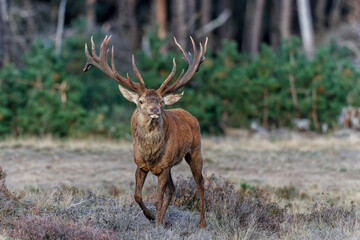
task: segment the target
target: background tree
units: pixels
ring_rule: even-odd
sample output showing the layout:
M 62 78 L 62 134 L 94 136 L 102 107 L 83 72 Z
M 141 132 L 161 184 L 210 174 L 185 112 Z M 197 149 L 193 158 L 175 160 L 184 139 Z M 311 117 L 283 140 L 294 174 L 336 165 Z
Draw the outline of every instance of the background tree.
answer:
M 176 36 L 176 37 L 178 41 L 182 46 L 186 46 L 187 35 L 186 16 L 185 12 L 186 10 L 186 2 L 183 0 L 174 0 L 172 6 L 172 23 L 173 35 Z
M 300 24 L 301 39 L 302 39 L 304 49 L 308 57 L 312 58 L 314 53 L 314 47 L 315 49 L 314 42 L 314 33 L 312 23 L 311 11 L 309 1 L 307 0 L 297 0 L 299 22 Z
M 280 21 L 279 23 L 280 27 L 280 31 L 281 39 L 285 39 L 289 38 L 291 34 L 292 12 L 292 8 L 293 0 L 281 0 Z
M 91 32 L 95 29 L 96 23 L 96 0 L 86 0 L 86 14 L 87 28 L 89 33 Z
M 262 27 L 263 15 L 265 3 L 265 0 L 258 0 L 254 1 L 247 1 L 246 10 L 245 22 L 244 31 L 244 38 L 243 49 L 249 52 L 252 56 L 256 55 L 259 49 L 261 39 Z
M 10 43 L 9 45 L 10 39 L 9 24 L 8 7 L 7 0 L 0 0 L 0 66 L 2 66 L 6 65 L 9 61 L 10 60 L 9 51 Z
M 130 55 L 134 53 L 140 70 L 150 87 L 157 87 L 171 69 L 172 58 L 176 55 L 179 69 L 186 68 L 186 64 L 174 50 L 173 35 L 185 46 L 190 43 L 188 36 L 192 35 L 198 42 L 209 36 L 209 45 L 205 60 L 195 78 L 187 87 L 186 92 L 179 105 L 187 109 L 199 119 L 204 133 L 218 134 L 228 127 L 249 127 L 254 121 L 268 129 L 293 126 L 295 118 L 304 118 L 310 120 L 312 129 L 319 130 L 323 124 L 337 128 L 336 119 L 343 106 L 350 105 L 360 106 L 360 89 L 358 85 L 360 54 L 359 30 L 360 14 L 359 0 L 321 0 L 313 1 L 293 0 L 198 0 L 194 1 L 128 0 L 119 1 L 113 0 L 83 0 L 67 2 L 64 13 L 63 31 L 61 49 L 55 54 L 55 43 L 60 3 L 65 0 L 0 0 L 2 10 L 0 18 L 0 134 L 19 136 L 25 134 L 81 137 L 95 134 L 111 138 L 125 136 L 129 133 L 128 118 L 133 106 L 122 101 L 115 84 L 104 80 L 104 76 L 95 70 L 85 75 L 81 73 L 84 60 L 84 41 L 89 43 L 91 34 L 97 44 L 107 35 L 112 35 L 111 44 L 115 46 L 116 65 L 121 75 L 129 72 L 132 79 Z M 300 45 L 306 42 L 302 32 L 311 28 L 302 26 L 304 20 L 310 26 L 314 26 L 312 57 L 306 56 Z
M 167 19 L 166 21 L 167 15 L 167 9 L 166 0 L 156 0 L 155 4 L 156 8 L 156 20 L 159 25 L 158 34 L 161 39 L 165 38 L 166 37 L 167 29 Z

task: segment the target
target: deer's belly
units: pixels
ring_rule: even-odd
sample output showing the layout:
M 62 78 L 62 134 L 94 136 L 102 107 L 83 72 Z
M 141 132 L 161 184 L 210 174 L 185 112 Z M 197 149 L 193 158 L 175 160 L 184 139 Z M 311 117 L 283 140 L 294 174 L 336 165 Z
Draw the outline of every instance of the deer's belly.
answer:
M 173 152 L 168 149 L 160 148 L 150 148 L 149 146 L 145 147 L 145 146 L 135 148 L 136 154 L 135 161 L 139 168 L 147 172 L 149 171 L 155 175 L 159 175 L 164 169 L 167 169 L 179 164 L 187 153 L 190 151 L 191 145 L 189 144 L 185 144 L 180 148 L 176 150 L 178 151 Z

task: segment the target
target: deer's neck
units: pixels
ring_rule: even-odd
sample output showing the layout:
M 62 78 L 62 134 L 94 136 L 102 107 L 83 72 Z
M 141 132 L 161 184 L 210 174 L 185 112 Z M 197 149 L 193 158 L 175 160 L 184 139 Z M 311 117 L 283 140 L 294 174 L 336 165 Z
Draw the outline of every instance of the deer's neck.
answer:
M 165 147 L 164 121 L 161 115 L 158 119 L 152 119 L 147 116 L 144 116 L 135 110 L 132 123 L 132 128 L 134 143 L 138 152 L 143 158 L 144 160 L 149 161 L 154 161 L 158 159 L 163 155 Z
M 162 135 L 163 137 L 164 127 L 164 121 L 161 115 L 158 119 L 152 119 L 148 116 L 146 116 L 142 114 L 137 111 L 135 111 L 134 115 L 134 123 L 136 126 L 136 131 L 140 134 L 145 136 L 149 135 L 149 136 L 154 134 L 157 135 Z

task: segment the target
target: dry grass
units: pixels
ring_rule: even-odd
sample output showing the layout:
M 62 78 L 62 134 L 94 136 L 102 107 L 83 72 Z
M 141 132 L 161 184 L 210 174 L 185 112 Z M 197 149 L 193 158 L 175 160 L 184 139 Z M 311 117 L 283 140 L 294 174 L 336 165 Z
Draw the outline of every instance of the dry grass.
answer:
M 360 138 L 357 134 L 345 133 L 328 136 L 305 136 L 293 135 L 289 138 L 279 138 L 273 137 L 260 139 L 255 137 L 225 138 L 203 138 L 204 167 L 208 175 L 215 174 L 220 175 L 231 181 L 238 189 L 241 182 L 246 182 L 254 186 L 284 188 L 293 186 L 303 195 L 313 196 L 318 193 L 325 192 L 340 200 L 360 202 L 360 180 L 357 176 L 360 172 L 360 162 L 358 161 L 360 152 Z M 96 139 L 59 141 L 51 138 L 45 139 L 9 139 L 0 142 L 0 154 L 1 164 L 9 173 L 8 186 L 13 189 L 30 188 L 34 190 L 40 188 L 57 186 L 61 184 L 79 187 L 103 187 L 114 190 L 119 189 L 125 193 L 132 192 L 134 185 L 134 174 L 136 166 L 133 162 L 132 144 L 127 141 L 113 141 Z M 191 175 L 188 165 L 184 162 L 174 169 L 173 176 L 177 177 L 179 175 L 187 176 Z M 156 177 L 149 176 L 145 187 L 151 189 L 156 183 Z
M 213 176 L 206 180 L 207 184 L 207 193 L 206 198 L 208 227 L 203 230 L 198 228 L 199 214 L 197 210 L 198 200 L 195 191 L 195 185 L 192 180 L 182 178 L 177 181 L 179 188 L 176 196 L 165 217 L 165 227 L 155 228 L 154 223 L 147 220 L 129 194 L 116 197 L 108 195 L 104 189 L 78 189 L 65 187 L 28 192 L 23 199 L 15 198 L 13 194 L 0 197 L 4 201 L 10 201 L 15 203 L 10 212 L 1 208 L 0 228 L 3 238 L 28 239 L 225 239 L 356 239 L 360 236 L 359 225 L 359 212 L 354 205 L 350 210 L 337 203 L 330 202 L 324 197 L 313 199 L 309 202 L 310 211 L 306 214 L 296 214 L 291 207 L 283 208 L 270 200 L 267 189 L 258 189 L 246 188 L 237 192 L 230 183 L 220 178 Z M 149 203 L 150 209 L 154 209 L 153 204 Z
M 156 229 L 153 224 L 146 219 L 132 197 L 135 167 L 132 158 L 132 143 L 125 141 L 117 142 L 97 139 L 60 141 L 51 138 L 43 139 L 10 139 L 0 142 L 0 165 L 8 172 L 6 180 L 1 175 L 0 204 L 0 239 L 16 238 L 23 239 L 45 239 L 44 234 L 48 233 L 56 239 L 258 239 L 360 239 L 359 211 L 360 197 L 360 180 L 358 176 L 360 172 L 360 139 L 357 134 L 344 132 L 328 136 L 301 136 L 297 134 L 283 138 L 271 137 L 266 139 L 235 137 L 204 138 L 203 145 L 206 172 L 208 177 L 206 181 L 207 192 L 206 199 L 208 227 L 204 230 L 198 229 L 198 201 L 194 182 L 186 177 L 190 175 L 189 167 L 184 163 L 174 169 L 173 175 L 177 182 L 176 196 L 165 217 L 165 228 Z M 156 184 L 156 178 L 149 176 L 144 191 L 150 209 L 154 210 L 152 193 Z M 35 225 L 42 227 L 35 231 Z

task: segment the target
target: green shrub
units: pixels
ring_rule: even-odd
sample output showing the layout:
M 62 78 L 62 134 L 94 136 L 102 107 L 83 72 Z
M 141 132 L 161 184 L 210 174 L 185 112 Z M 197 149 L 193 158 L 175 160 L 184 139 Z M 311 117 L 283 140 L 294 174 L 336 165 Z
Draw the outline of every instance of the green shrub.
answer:
M 192 80 L 182 89 L 185 93 L 183 99 L 172 107 L 182 107 L 197 117 L 201 125 L 202 132 L 206 134 L 222 134 L 223 126 L 238 127 L 248 127 L 254 120 L 269 129 L 280 127 L 292 127 L 293 118 L 306 118 L 311 120 L 313 129 L 318 130 L 320 125 L 324 123 L 331 127 L 336 127 L 336 119 L 342 107 L 348 105 L 360 106 L 360 90 L 359 79 L 360 73 L 352 62 L 350 51 L 333 42 L 328 46 L 318 47 L 314 59 L 310 60 L 301 52 L 299 39 L 293 38 L 283 42 L 276 54 L 269 46 L 263 45 L 259 54 L 253 58 L 239 52 L 235 42 L 224 41 L 221 49 L 215 53 L 207 52 L 206 59 Z M 0 136 L 36 135 L 41 136 L 49 134 L 61 137 L 85 137 L 89 135 L 100 135 L 112 138 L 130 136 L 130 122 L 131 114 L 135 106 L 121 97 L 115 82 L 108 79 L 106 75 L 95 68 L 85 75 L 81 71 L 85 62 L 84 49 L 84 42 L 89 42 L 90 37 L 83 31 L 85 22 L 80 19 L 74 23 L 76 31 L 73 35 L 64 39 L 62 53 L 55 56 L 53 44 L 44 40 L 35 42 L 24 56 L 23 67 L 18 68 L 10 64 L 0 70 Z M 170 39 L 158 40 L 156 30 L 148 34 L 151 52 L 150 56 L 139 50 L 136 55 L 137 64 L 148 88 L 158 88 L 171 71 L 173 56 L 177 59 L 177 75 L 186 65 L 179 50 L 169 50 L 164 53 L 163 47 Z M 294 105 L 294 95 L 290 87 L 290 78 L 294 80 L 298 104 Z M 99 31 L 93 36 L 98 47 L 104 35 Z M 136 79 L 131 72 L 132 79 Z

